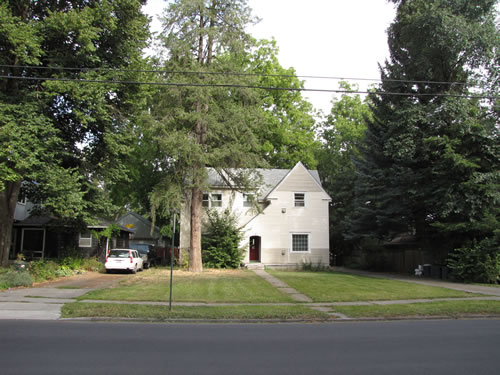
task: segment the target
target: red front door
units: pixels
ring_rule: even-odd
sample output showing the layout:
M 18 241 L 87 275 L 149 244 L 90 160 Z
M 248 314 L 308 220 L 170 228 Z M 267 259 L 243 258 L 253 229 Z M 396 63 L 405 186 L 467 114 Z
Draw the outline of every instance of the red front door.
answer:
M 260 261 L 260 237 L 258 236 L 254 236 L 250 237 L 250 253 L 249 260 L 252 261 Z

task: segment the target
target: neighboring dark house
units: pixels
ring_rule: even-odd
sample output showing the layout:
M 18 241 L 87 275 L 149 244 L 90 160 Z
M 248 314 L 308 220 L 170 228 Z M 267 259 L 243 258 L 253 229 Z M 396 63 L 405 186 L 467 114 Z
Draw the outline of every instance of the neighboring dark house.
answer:
M 92 235 L 92 231 L 102 231 L 112 224 L 103 220 L 97 225 L 93 226 L 88 226 L 85 231 L 79 231 L 72 226 L 68 225 L 53 217 L 47 216 L 37 216 L 33 215 L 21 220 L 15 220 L 13 227 L 13 233 L 10 258 L 15 259 L 18 253 L 23 253 L 28 259 L 34 259 L 55 258 L 59 256 L 77 253 L 85 257 L 92 256 L 104 257 L 104 250 L 106 246 L 106 238 L 99 240 Z M 129 237 L 132 231 L 124 227 L 120 227 L 120 233 L 109 240 L 108 248 L 119 247 L 123 247 L 127 248 L 129 244 Z
M 148 220 L 142 216 L 136 213 L 132 212 L 128 212 L 128 213 L 119 218 L 116 222 L 117 224 L 130 230 L 132 233 L 130 237 L 130 244 L 148 244 L 153 245 L 157 247 L 162 247 L 165 245 L 161 239 L 160 232 L 159 228 L 155 226 Z

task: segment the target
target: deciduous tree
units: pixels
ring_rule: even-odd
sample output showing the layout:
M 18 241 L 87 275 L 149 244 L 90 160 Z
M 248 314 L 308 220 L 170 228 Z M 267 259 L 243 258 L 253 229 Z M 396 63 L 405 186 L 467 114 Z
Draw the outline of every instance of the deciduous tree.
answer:
M 109 202 L 102 187 L 126 172 L 120 158 L 128 152 L 128 127 L 133 121 L 133 112 L 140 100 L 137 95 L 140 91 L 139 86 L 93 83 L 88 81 L 137 80 L 137 72 L 118 70 L 124 68 L 133 69 L 141 66 L 141 55 L 148 36 L 148 19 L 141 12 L 142 0 L 90 0 L 55 1 L 1 0 L 0 6 L 0 264 L 7 265 L 14 211 L 22 184 L 31 191 L 30 199 L 42 201 L 44 209 L 62 218 L 81 221 L 90 220 L 93 213 L 101 212 Z

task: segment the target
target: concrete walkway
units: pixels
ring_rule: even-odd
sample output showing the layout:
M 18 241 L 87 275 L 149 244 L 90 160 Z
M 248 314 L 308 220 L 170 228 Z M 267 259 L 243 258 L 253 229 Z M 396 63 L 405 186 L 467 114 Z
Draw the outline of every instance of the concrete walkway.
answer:
M 298 302 L 314 302 L 310 297 L 303 294 L 288 285 L 279 279 L 271 275 L 264 270 L 253 270 L 254 273 L 263 278 L 272 285 L 284 293 L 289 295 L 293 299 Z

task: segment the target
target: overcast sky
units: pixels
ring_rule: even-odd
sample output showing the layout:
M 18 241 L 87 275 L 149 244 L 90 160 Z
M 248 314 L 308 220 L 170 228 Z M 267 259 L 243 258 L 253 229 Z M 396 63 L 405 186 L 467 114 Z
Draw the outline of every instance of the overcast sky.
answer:
M 396 15 L 394 5 L 386 0 L 249 0 L 248 2 L 255 15 L 261 18 L 261 22 L 248 31 L 255 37 L 261 39 L 275 38 L 280 49 L 279 60 L 282 66 L 295 68 L 298 75 L 375 79 L 379 78 L 378 62 L 382 64 L 388 55 L 386 30 Z M 326 113 L 330 110 L 331 93 L 318 93 L 306 92 L 304 94 L 316 108 Z M 338 89 L 338 81 L 322 79 L 306 79 L 306 88 L 323 89 Z M 161 13 L 167 2 L 162 0 L 149 0 L 144 9 L 147 14 L 154 17 Z M 359 81 L 360 88 L 366 88 L 367 81 Z M 158 28 L 159 23 L 153 22 L 153 29 Z

